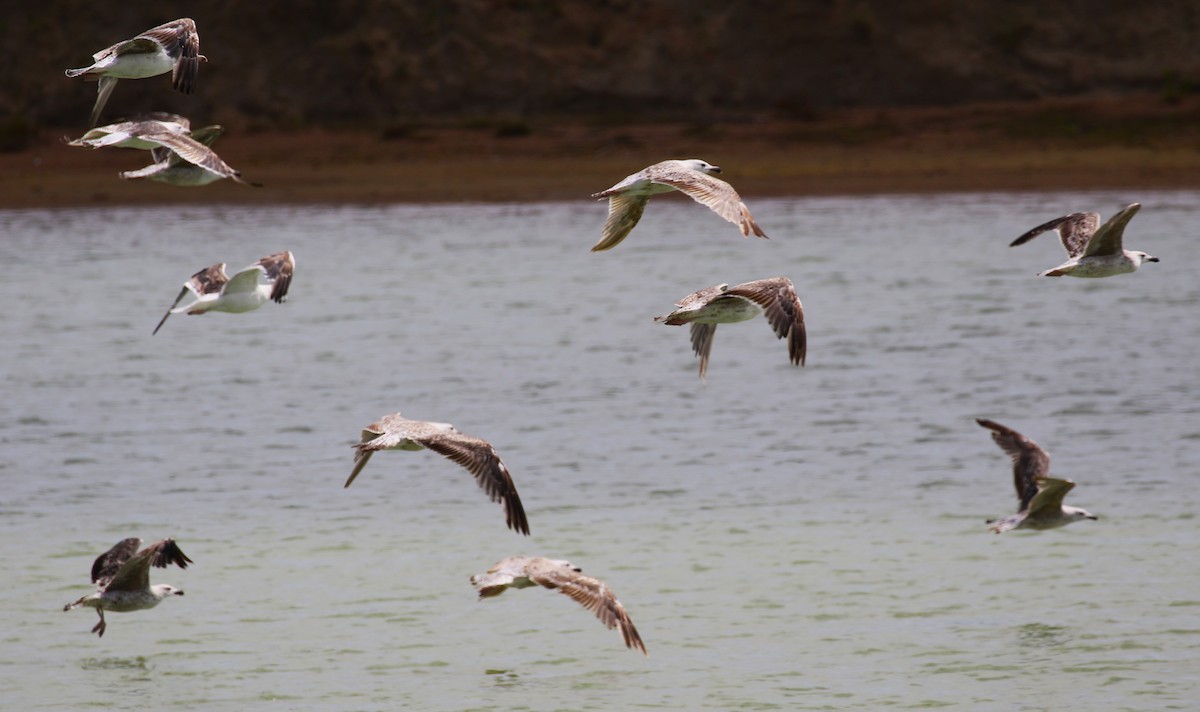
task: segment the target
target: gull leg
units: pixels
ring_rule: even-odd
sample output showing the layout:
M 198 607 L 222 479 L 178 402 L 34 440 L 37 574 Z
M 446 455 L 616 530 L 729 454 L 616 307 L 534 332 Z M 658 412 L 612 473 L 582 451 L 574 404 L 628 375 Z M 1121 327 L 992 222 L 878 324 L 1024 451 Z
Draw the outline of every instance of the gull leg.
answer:
M 95 633 L 100 637 L 102 637 L 106 629 L 106 625 L 103 610 L 98 608 L 97 610 L 100 620 L 92 630 Z

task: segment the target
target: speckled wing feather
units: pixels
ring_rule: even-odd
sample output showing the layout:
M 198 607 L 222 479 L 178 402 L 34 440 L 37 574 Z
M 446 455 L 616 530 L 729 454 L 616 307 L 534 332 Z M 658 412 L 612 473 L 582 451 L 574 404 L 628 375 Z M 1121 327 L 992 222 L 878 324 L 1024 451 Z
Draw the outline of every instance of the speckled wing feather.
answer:
M 354 466 L 343 488 L 349 487 L 366 465 L 375 450 L 365 446 L 382 436 L 382 433 L 372 430 L 373 426 L 368 426 L 368 429 L 364 429 L 361 434 L 361 439 L 359 444 L 355 446 Z
M 1058 232 L 1063 246 L 1070 257 L 1074 258 L 1083 254 L 1099 225 L 1100 215 L 1093 212 L 1079 212 L 1060 217 L 1033 228 L 1010 243 L 1010 247 L 1021 245 L 1031 240 L 1042 233 L 1052 230 Z
M 224 286 L 229 280 L 225 271 L 226 263 L 218 263 L 198 271 L 190 277 L 187 284 L 199 295 L 214 293 L 219 293 Z
M 105 591 L 120 590 L 143 590 L 149 587 L 149 569 L 152 566 L 165 569 L 172 563 L 184 569 L 192 562 L 179 548 L 173 539 L 168 538 L 151 545 L 123 563 L 105 587 Z
M 465 468 L 474 475 L 479 485 L 488 495 L 493 502 L 502 502 L 506 511 L 506 521 L 509 528 L 526 535 L 530 533 L 526 515 L 510 473 L 490 443 L 484 440 L 455 432 L 454 434 L 436 434 L 428 437 L 414 438 L 427 448 L 448 458 Z
M 216 174 L 233 179 L 237 182 L 246 183 L 241 177 L 240 172 L 234 169 L 227 164 L 209 147 L 192 137 L 170 132 L 157 132 L 141 136 L 144 140 L 157 143 L 170 150 L 180 159 L 202 167 Z
M 745 238 L 751 233 L 762 238 L 768 237 L 758 225 L 738 194 L 730 184 L 702 172 L 673 165 L 658 165 L 647 176 L 654 182 L 670 186 L 688 195 L 698 202 L 707 206 L 723 218 L 736 225 Z
M 124 564 L 137 553 L 138 548 L 141 544 L 141 539 L 135 537 L 122 540 L 94 561 L 91 573 L 91 581 L 97 584 L 99 588 L 104 589 Z
M 717 324 L 709 323 L 691 322 L 690 337 L 694 352 L 700 359 L 699 374 L 702 380 L 706 378 L 706 373 Z
M 264 257 L 258 263 L 264 270 L 268 279 L 273 283 L 270 298 L 277 303 L 282 303 L 287 294 L 295 267 L 294 255 L 290 251 L 286 251 Z
M 1050 459 L 1048 453 L 1032 440 L 1009 428 L 993 421 L 985 419 L 977 419 L 978 424 L 993 431 L 992 436 L 997 445 L 1010 456 L 1013 463 L 1013 478 L 1022 511 L 1027 509 L 1039 490 L 1038 481 L 1048 476 Z
M 176 58 L 172 74 L 172 85 L 179 92 L 190 95 L 194 92 L 200 60 L 199 45 L 199 38 L 194 21 L 189 18 L 181 18 L 142 32 L 129 43 L 150 41 L 160 46 L 171 56 Z M 157 51 L 156 47 L 148 51 Z
M 171 306 L 166 312 L 152 333 L 152 335 L 157 333 L 180 301 L 190 292 L 198 297 L 210 293 L 219 293 L 224 285 L 229 281 L 225 271 L 226 263 L 218 263 L 198 271 L 187 280 Z
M 650 196 L 624 193 L 614 193 L 609 196 L 609 212 L 603 227 L 601 239 L 592 247 L 590 251 L 602 251 L 610 249 L 623 241 L 637 224 L 643 215 Z
M 1119 255 L 1123 253 L 1123 235 L 1126 225 L 1141 207 L 1139 203 L 1132 203 L 1113 216 L 1094 233 L 1082 252 L 1085 257 L 1108 255 Z
M 742 284 L 728 289 L 725 294 L 752 300 L 762 308 L 765 316 L 777 337 L 787 339 L 790 360 L 794 364 L 803 366 L 806 358 L 806 334 L 803 308 L 791 281 L 785 277 L 777 277 Z
M 559 590 L 593 613 L 608 629 L 619 628 L 626 646 L 631 649 L 638 649 L 648 655 L 645 646 L 636 628 L 622 605 L 614 594 L 603 581 L 560 567 L 531 567 L 529 574 L 530 579 L 543 587 Z
M 105 75 L 98 77 L 97 98 L 90 116 L 89 125 L 94 127 L 97 124 L 105 106 L 111 95 L 118 81 L 116 77 Z

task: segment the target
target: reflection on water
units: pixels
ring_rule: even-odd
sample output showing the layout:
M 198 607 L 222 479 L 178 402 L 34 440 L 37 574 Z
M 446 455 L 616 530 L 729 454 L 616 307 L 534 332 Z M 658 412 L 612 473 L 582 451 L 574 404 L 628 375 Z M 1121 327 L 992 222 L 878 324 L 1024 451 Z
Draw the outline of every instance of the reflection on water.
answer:
M 770 241 L 744 240 L 685 200 L 662 199 L 632 238 L 607 254 L 591 254 L 605 207 L 588 204 L 350 208 L 183 208 L 1 213 L 3 397 L 0 401 L 0 563 L 12 578 L 0 595 L 10 651 L 0 682 L 13 709 L 130 708 L 242 709 L 266 699 L 297 709 L 864 709 L 972 704 L 987 709 L 1188 707 L 1196 697 L 1198 574 L 1184 563 L 1197 538 L 1199 284 L 1194 278 L 1197 196 L 1176 194 L 976 195 L 753 201 Z M 509 533 L 468 473 L 430 452 L 379 457 L 369 481 L 343 490 L 361 424 L 389 411 L 454 424 L 493 443 L 510 466 L 534 536 Z M 810 341 L 806 368 L 791 367 L 765 322 L 724 327 L 703 385 L 685 331 L 653 323 L 680 296 L 709 285 L 778 275 L 791 277 L 805 306 Z M 196 564 L 152 574 L 189 592 L 150 611 L 112 615 L 103 641 L 88 633 L 95 618 L 60 608 L 86 591 L 91 560 L 123 536 L 177 537 Z M 1052 239 L 1008 251 L 1012 237 L 1067 210 L 1111 211 L 1135 198 L 1145 205 L 1127 233 L 1163 261 L 1130 275 L 1095 281 L 1033 278 L 1061 252 Z M 614 586 L 652 653 L 637 656 L 567 597 L 545 593 L 478 602 L 467 577 L 513 553 L 566 557 Z M 1052 472 L 1080 483 L 1067 500 L 1102 517 L 1053 532 L 988 535 L 983 521 L 1015 510 L 1009 463 L 972 419 L 992 417 L 1034 438 L 1053 455 Z M 289 301 L 243 315 L 177 316 L 154 338 L 149 333 L 187 274 L 219 260 L 236 267 L 285 248 L 298 259 Z

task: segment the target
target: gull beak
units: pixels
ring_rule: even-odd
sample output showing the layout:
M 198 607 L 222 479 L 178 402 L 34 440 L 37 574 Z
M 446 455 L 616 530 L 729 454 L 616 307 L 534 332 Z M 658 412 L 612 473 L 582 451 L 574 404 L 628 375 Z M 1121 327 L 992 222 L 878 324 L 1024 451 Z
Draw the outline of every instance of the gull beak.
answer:
M 1093 515 L 1086 517 L 1089 519 L 1095 521 L 1099 519 L 1099 517 L 1094 515 Z
M 712 173 L 720 173 L 722 172 L 720 167 L 719 166 L 711 165 L 710 168 Z
M 184 591 L 182 590 L 178 590 L 174 592 L 175 595 L 182 596 L 184 595 Z
M 1146 261 L 1151 262 L 1159 262 L 1159 258 L 1152 256 L 1146 258 Z

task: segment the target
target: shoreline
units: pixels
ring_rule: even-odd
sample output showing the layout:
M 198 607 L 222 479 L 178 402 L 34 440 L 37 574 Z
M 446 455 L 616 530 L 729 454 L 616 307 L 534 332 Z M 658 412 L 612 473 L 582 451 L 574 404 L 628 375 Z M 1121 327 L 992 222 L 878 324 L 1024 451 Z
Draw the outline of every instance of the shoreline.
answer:
M 1200 126 L 1184 119 L 1200 112 L 1200 96 L 1193 105 L 1163 107 L 1151 101 L 1083 105 L 1046 103 L 931 109 L 845 111 L 818 119 L 763 119 L 704 125 L 665 122 L 610 125 L 596 119 L 529 122 L 496 121 L 463 125 L 397 125 L 383 129 L 270 131 L 233 127 L 213 146 L 226 162 L 265 187 L 254 188 L 226 181 L 192 189 L 118 178 L 116 173 L 149 164 L 148 152 L 117 149 L 92 150 L 64 145 L 68 131 L 45 131 L 29 149 L 0 154 L 0 209 L 111 205 L 280 204 L 360 204 L 584 200 L 648 164 L 670 157 L 701 157 L 724 168 L 722 175 L 750 202 L 756 197 L 904 193 L 1130 189 L 1200 189 Z M 1084 129 L 1063 127 L 1061 116 L 1088 116 Z

